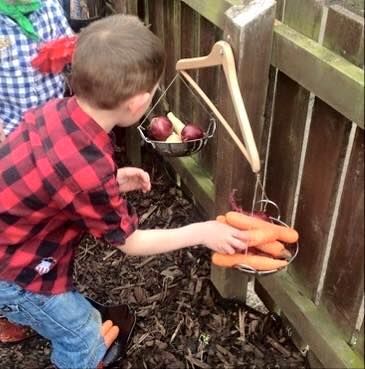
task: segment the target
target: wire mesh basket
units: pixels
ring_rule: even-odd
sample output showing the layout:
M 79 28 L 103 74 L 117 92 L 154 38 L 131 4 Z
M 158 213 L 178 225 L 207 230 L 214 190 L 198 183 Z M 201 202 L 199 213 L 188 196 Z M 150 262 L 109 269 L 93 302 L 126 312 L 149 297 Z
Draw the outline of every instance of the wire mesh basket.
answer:
M 273 274 L 278 272 L 286 268 L 294 261 L 298 254 L 299 250 L 299 244 L 300 243 L 296 242 L 292 244 L 285 244 L 285 248 L 291 253 L 291 257 L 287 260 L 287 265 L 283 266 L 283 267 L 265 271 L 261 271 L 257 270 L 250 266 L 242 264 L 239 265 L 238 264 L 236 268 L 242 272 L 252 275 L 257 276 L 265 276 Z M 287 227 L 289 227 L 288 225 L 279 219 L 270 216 L 269 219 L 272 223 Z
M 153 149 L 161 155 L 165 156 L 176 157 L 188 156 L 198 152 L 207 144 L 209 139 L 212 138 L 216 129 L 216 122 L 214 118 L 211 118 L 209 125 L 205 133 L 203 138 L 184 142 L 171 142 L 158 141 L 148 138 L 147 130 L 150 122 L 148 121 L 145 122 L 138 127 L 141 136 L 144 142 L 151 145 Z
M 202 150 L 206 146 L 208 142 L 215 134 L 217 123 L 215 118 L 204 104 L 179 74 L 178 73 L 170 83 L 166 89 L 160 89 L 159 94 L 153 106 L 147 114 L 141 124 L 137 127 L 143 142 L 150 146 L 162 156 L 177 157 L 188 156 L 196 153 Z M 195 98 L 192 103 L 199 104 L 201 109 L 200 110 L 204 116 L 203 122 L 201 122 L 204 133 L 202 138 L 181 142 L 175 142 L 157 141 L 150 137 L 149 138 L 148 129 L 153 117 L 161 115 L 165 117 L 170 110 L 170 107 L 166 97 L 168 91 L 177 80 L 182 81 L 189 94 L 186 98 L 191 96 Z M 183 122 L 190 122 L 194 120 L 181 113 L 179 115 Z
M 257 179 L 251 214 L 249 215 L 259 215 L 260 217 L 264 217 L 264 220 L 275 224 L 289 228 L 289 225 L 282 221 L 279 207 L 277 204 L 266 197 L 265 189 L 262 185 L 259 174 L 257 175 Z M 243 264 L 239 264 L 234 267 L 242 272 L 251 276 L 265 276 L 273 274 L 285 269 L 294 261 L 297 256 L 299 252 L 299 241 L 290 244 L 288 243 L 284 243 L 285 249 L 292 255 L 285 261 L 287 261 L 286 265 L 282 267 L 270 270 L 257 270 L 251 266 Z M 256 201 L 257 192 L 260 187 L 263 192 L 263 199 Z M 272 209 L 269 211 L 267 206 L 272 206 Z M 256 211 L 257 206 L 259 206 L 259 211 Z

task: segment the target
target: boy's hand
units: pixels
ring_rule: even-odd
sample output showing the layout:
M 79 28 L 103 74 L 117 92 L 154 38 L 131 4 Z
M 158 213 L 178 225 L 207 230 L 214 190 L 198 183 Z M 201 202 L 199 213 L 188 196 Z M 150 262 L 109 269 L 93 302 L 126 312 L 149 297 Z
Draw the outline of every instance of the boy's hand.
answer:
M 140 190 L 145 193 L 151 190 L 151 184 L 149 174 L 143 170 L 139 168 L 131 167 L 126 167 L 118 169 L 117 174 L 117 179 L 119 186 L 120 192 L 127 192 L 136 190 Z
M 216 221 L 208 221 L 201 223 L 202 241 L 203 244 L 212 250 L 224 254 L 233 254 L 241 251 L 246 250 L 247 246 L 245 242 L 245 231 L 242 231 L 228 225 L 220 223 Z

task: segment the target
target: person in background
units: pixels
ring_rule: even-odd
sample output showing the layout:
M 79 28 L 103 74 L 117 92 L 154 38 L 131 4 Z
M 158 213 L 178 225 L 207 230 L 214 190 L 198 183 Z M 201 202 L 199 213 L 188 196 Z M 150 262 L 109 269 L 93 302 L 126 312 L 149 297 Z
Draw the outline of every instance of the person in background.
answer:
M 24 112 L 40 105 L 54 97 L 62 97 L 65 89 L 65 83 L 64 76 L 60 73 L 42 73 L 32 67 L 31 62 L 36 55 L 40 46 L 44 43 L 65 36 L 71 36 L 73 33 L 68 23 L 63 10 L 58 0 L 24 0 L 20 1 L 14 0 L 0 0 L 0 144 L 5 140 L 6 136 L 16 128 L 21 121 Z M 9 322 L 0 316 L 0 342 L 14 342 L 22 340 L 32 334 L 29 330 Z
M 65 79 L 61 73 L 41 73 L 31 65 L 31 61 L 37 54 L 39 47 L 46 42 L 65 36 L 73 35 L 62 7 L 58 0 L 0 0 L 0 124 L 0 143 L 11 132 L 15 129 L 22 119 L 23 113 L 29 109 L 40 105 L 52 98 L 63 96 L 65 89 Z
M 130 167 L 118 168 L 113 159 L 113 146 L 108 133 L 115 127 L 130 127 L 141 119 L 148 109 L 159 84 L 165 66 L 165 53 L 162 43 L 136 16 L 114 15 L 94 22 L 82 30 L 78 38 L 72 62 L 72 86 L 75 96 L 51 101 L 26 113 L 20 126 L 6 138 L 0 149 L 0 262 L 0 311 L 13 322 L 29 325 L 41 335 L 49 339 L 52 345 L 51 360 L 58 369 L 92 368 L 103 367 L 104 357 L 113 338 L 118 333 L 118 325 L 106 326 L 97 310 L 74 287 L 72 279 L 75 251 L 86 232 L 129 255 L 139 256 L 165 253 L 195 245 L 203 245 L 212 250 L 231 254 L 246 249 L 245 232 L 214 220 L 194 223 L 179 228 L 139 230 L 137 214 L 121 193 L 138 190 L 147 193 L 151 188 L 150 176 L 143 169 Z

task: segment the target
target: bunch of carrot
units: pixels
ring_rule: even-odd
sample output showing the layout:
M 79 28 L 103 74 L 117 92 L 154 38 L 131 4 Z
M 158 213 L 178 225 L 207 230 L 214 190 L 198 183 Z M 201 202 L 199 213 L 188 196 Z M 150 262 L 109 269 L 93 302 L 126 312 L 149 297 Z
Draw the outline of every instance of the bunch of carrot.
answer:
M 297 231 L 292 228 L 279 225 L 264 220 L 254 216 L 235 211 L 231 211 L 223 215 L 217 216 L 216 220 L 230 225 L 241 230 L 244 230 L 247 237 L 246 241 L 248 249 L 247 252 L 240 253 L 236 253 L 232 255 L 213 253 L 212 262 L 216 265 L 224 267 L 235 267 L 239 265 L 245 265 L 253 268 L 258 271 L 265 271 L 279 269 L 285 267 L 292 256 L 289 250 L 287 250 L 284 244 L 296 243 L 299 237 Z

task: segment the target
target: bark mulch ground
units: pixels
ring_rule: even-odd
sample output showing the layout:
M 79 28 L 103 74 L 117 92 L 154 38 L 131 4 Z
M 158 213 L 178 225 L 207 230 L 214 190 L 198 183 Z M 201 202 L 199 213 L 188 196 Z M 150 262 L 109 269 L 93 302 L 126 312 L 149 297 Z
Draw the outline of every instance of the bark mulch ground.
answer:
M 305 360 L 292 343 L 278 316 L 269 313 L 265 314 L 251 308 L 242 303 L 222 300 L 216 292 L 209 279 L 210 271 L 210 252 L 205 247 L 195 247 L 161 256 L 143 257 L 128 257 L 116 250 L 89 237 L 85 237 L 79 249 L 75 265 L 75 276 L 77 287 L 81 292 L 102 303 L 111 304 L 128 303 L 137 312 L 137 323 L 126 357 L 115 364 L 113 368 L 134 369 L 209 369 L 239 369 L 308 368 Z M 172 228 L 202 219 L 192 203 L 170 179 L 159 158 L 148 152 L 144 165 L 152 176 L 153 190 L 147 195 L 135 194 L 128 196 L 140 216 L 141 228 Z M 20 344 L 0 348 L 0 369 L 29 369 L 52 368 L 49 359 L 51 350 L 48 342 L 38 336 Z

